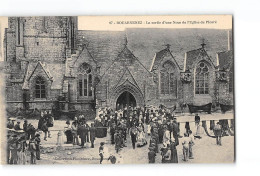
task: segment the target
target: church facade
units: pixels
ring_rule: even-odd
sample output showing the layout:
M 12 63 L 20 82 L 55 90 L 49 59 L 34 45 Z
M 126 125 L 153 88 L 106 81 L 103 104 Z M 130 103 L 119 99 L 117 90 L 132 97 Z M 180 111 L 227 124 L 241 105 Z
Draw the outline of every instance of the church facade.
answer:
M 168 107 L 176 106 L 178 110 L 184 104 L 203 105 L 209 103 L 215 104 L 219 103 L 233 105 L 233 64 L 232 36 L 230 32 L 224 31 L 215 31 L 211 33 L 200 31 L 208 36 L 213 38 L 206 44 L 191 36 L 189 31 L 184 34 L 174 31 L 158 31 L 154 29 L 148 32 L 141 29 L 127 29 L 123 31 L 96 31 L 78 30 L 78 22 L 77 17 L 9 17 L 8 27 L 5 31 L 4 48 L 6 84 L 6 96 L 7 108 L 12 109 L 22 108 L 29 109 L 51 109 L 58 103 L 63 111 L 77 110 L 82 111 L 104 107 L 110 107 L 116 109 L 128 106 L 158 106 L 162 104 Z M 216 36 L 212 37 L 212 33 L 218 32 Z M 217 35 L 221 36 L 219 41 Z

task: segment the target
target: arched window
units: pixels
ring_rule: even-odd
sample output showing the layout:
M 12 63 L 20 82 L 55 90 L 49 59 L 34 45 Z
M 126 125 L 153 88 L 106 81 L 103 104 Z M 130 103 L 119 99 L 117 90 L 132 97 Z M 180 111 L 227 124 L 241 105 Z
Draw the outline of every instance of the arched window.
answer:
M 195 79 L 196 79 L 195 86 L 195 94 L 209 94 L 209 69 L 208 65 L 204 62 L 202 62 L 204 61 L 200 62 L 196 69 L 196 73 L 194 74 L 196 74 Z
M 174 67 L 171 62 L 167 62 L 162 65 L 162 69 L 160 71 L 160 93 L 163 95 L 175 95 L 173 96 L 177 97 L 177 81 L 176 77 L 174 73 Z
M 38 98 L 46 98 L 46 90 L 45 81 L 42 77 L 38 77 L 36 78 L 35 87 L 35 97 Z
M 84 97 L 92 97 L 93 93 L 91 92 L 93 91 L 92 84 L 93 86 L 92 72 L 91 68 L 87 63 L 83 63 L 79 68 L 78 72 L 78 76 L 79 92 L 79 96 Z

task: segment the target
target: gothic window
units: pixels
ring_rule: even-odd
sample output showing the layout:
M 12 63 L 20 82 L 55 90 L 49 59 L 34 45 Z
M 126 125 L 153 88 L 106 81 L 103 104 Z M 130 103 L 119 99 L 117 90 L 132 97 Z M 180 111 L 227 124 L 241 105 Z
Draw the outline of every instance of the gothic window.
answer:
M 163 95 L 175 95 L 173 96 L 177 97 L 177 80 L 174 71 L 174 67 L 171 62 L 168 62 L 164 63 L 160 72 L 160 93 Z
M 93 92 L 93 87 L 92 71 L 90 67 L 87 63 L 83 63 L 79 68 L 78 73 L 78 81 L 79 87 L 78 92 L 79 90 L 79 96 L 82 97 L 92 97 L 93 95 L 92 90 Z
M 208 65 L 204 62 L 200 62 L 196 69 L 195 84 L 195 94 L 209 94 L 209 70 Z
M 46 98 L 46 87 L 44 79 L 42 77 L 38 77 L 37 79 L 36 77 L 35 88 L 35 97 L 38 98 Z

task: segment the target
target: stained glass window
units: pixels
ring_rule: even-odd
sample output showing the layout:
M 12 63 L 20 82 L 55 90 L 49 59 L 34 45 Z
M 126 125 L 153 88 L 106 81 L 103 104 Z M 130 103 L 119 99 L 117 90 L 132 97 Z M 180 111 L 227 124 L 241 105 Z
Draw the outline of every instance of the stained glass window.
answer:
M 174 72 L 174 67 L 172 63 L 170 62 L 165 62 L 162 67 L 161 71 L 160 72 L 160 90 L 161 94 L 166 95 L 175 95 L 173 96 L 177 97 L 177 81 L 176 76 Z
M 195 84 L 195 94 L 209 94 L 209 69 L 206 63 L 204 62 L 200 62 L 196 69 L 196 74 L 195 79 L 196 77 Z
M 92 76 L 91 67 L 86 63 L 84 63 L 79 67 L 78 72 L 78 81 L 79 87 L 78 92 L 79 90 L 79 96 L 86 97 L 92 97 L 93 93 L 91 92 L 93 91 L 92 84 L 93 86 L 92 81 L 93 83 Z
M 36 80 L 35 85 L 35 97 L 38 98 L 46 98 L 46 88 L 44 79 L 42 77 L 38 77 Z

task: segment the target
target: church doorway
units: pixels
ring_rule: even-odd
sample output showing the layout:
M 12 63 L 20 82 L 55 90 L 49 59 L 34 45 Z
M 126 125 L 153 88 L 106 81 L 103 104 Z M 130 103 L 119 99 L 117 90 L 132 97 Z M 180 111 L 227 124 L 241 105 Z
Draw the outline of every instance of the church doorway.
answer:
M 132 107 L 136 107 L 136 100 L 135 98 L 130 92 L 126 91 L 122 93 L 117 99 L 116 104 L 116 108 L 117 110 L 120 109 L 131 106 Z

